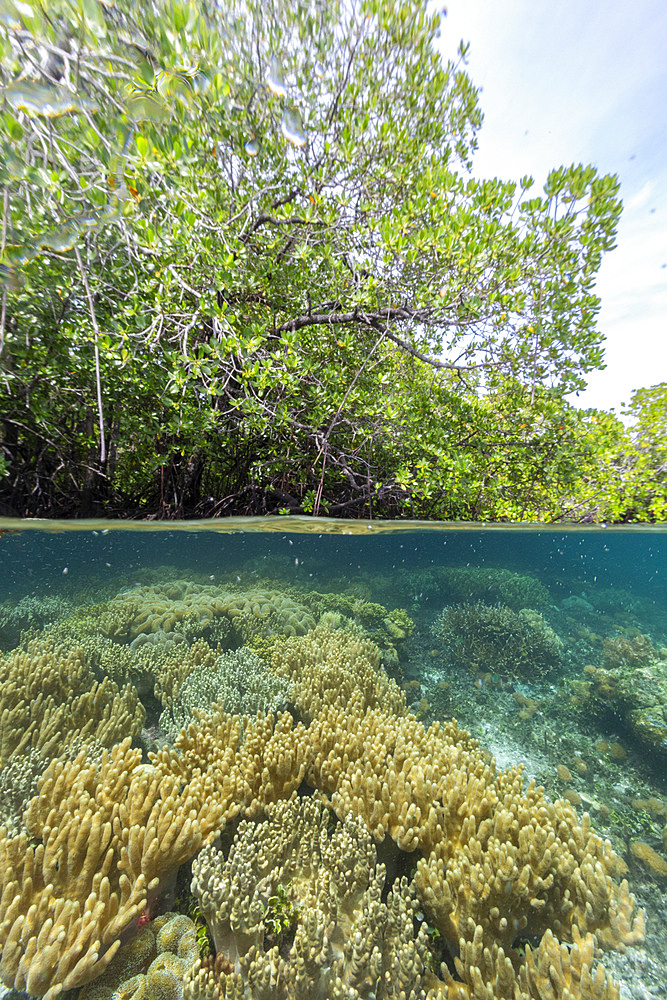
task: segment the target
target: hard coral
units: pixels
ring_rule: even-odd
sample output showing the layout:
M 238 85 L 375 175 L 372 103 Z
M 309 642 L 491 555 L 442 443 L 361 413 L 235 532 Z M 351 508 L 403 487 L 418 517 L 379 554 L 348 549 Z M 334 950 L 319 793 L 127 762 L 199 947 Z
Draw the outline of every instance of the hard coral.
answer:
M 583 710 L 604 724 L 616 727 L 620 719 L 624 730 L 643 748 L 648 751 L 647 759 L 655 761 L 659 765 L 667 761 L 667 672 L 662 663 L 656 662 L 647 667 L 632 666 L 627 663 L 612 669 L 598 669 L 584 688 L 579 688 Z
M 71 614 L 73 607 L 72 603 L 67 598 L 58 595 L 30 596 L 22 597 L 17 603 L 3 602 L 0 606 L 0 649 L 11 650 L 21 642 L 21 634 L 29 629 L 42 628 L 49 623 L 55 622 Z
M 380 667 L 380 651 L 374 643 L 345 629 L 337 629 L 321 624 L 304 636 L 291 639 L 275 648 L 272 657 L 272 665 L 277 676 L 292 683 L 295 703 L 307 719 L 314 717 L 327 705 L 344 706 L 361 710 L 381 704 L 398 714 L 405 714 L 405 696 Z
M 630 848 L 633 855 L 641 861 L 657 876 L 663 879 L 667 878 L 667 860 L 648 844 L 642 841 L 633 841 Z
M 439 566 L 423 569 L 412 580 L 412 589 L 428 598 L 429 602 L 467 603 L 479 601 L 490 604 L 496 602 L 515 610 L 526 608 L 542 609 L 551 603 L 549 591 L 539 580 L 532 576 L 518 573 L 502 568 L 464 566 L 458 567 Z
M 102 757 L 101 763 L 88 763 L 85 750 L 72 762 L 53 762 L 40 780 L 37 796 L 31 800 L 24 816 L 28 833 L 0 839 L 0 977 L 5 984 L 51 1000 L 62 991 L 87 984 L 103 972 L 120 947 L 120 937 L 147 905 L 149 894 L 156 895 L 184 860 L 191 858 L 202 842 L 201 806 L 174 776 L 161 777 L 141 764 L 141 751 L 130 749 L 129 738 Z
M 14 756 L 35 749 L 44 757 L 44 768 L 51 758 L 67 752 L 72 745 L 93 744 L 97 747 L 110 747 L 128 733 L 138 737 L 146 715 L 133 688 L 125 684 L 120 690 L 114 682 L 106 678 L 98 683 L 88 665 L 88 656 L 83 648 L 58 645 L 52 637 L 40 637 L 27 642 L 24 648 L 15 650 L 0 660 L 0 715 L 3 721 L 0 730 L 0 768 Z
M 451 662 L 484 669 L 530 676 L 550 669 L 560 662 L 563 643 L 539 612 L 527 609 L 516 612 L 505 606 L 478 603 L 447 606 L 433 624 L 433 634 L 443 642 L 446 655 Z
M 246 646 L 234 651 L 223 653 L 212 668 L 207 662 L 195 668 L 184 681 L 171 707 L 160 716 L 160 726 L 169 740 L 173 740 L 180 730 L 187 727 L 194 719 L 194 711 L 208 712 L 215 703 L 230 715 L 255 715 L 259 712 L 267 713 L 285 705 L 290 696 L 290 685 L 269 672 L 268 664 Z
M 134 588 L 95 608 L 86 609 L 85 615 L 88 622 L 96 631 L 117 642 L 132 643 L 140 636 L 157 632 L 180 633 L 190 640 L 206 636 L 208 631 L 217 627 L 220 619 L 226 619 L 233 625 L 242 615 L 258 622 L 275 613 L 281 632 L 293 635 L 303 634 L 316 623 L 307 609 L 279 591 L 266 590 L 232 591 L 217 586 L 198 584 L 185 580 Z
M 657 657 L 657 652 L 649 636 L 637 632 L 626 634 L 622 633 L 604 638 L 602 643 L 604 662 L 605 667 L 612 669 L 621 666 L 640 667 L 650 665 Z
M 176 913 L 165 913 L 140 929 L 135 937 L 121 947 L 101 977 L 81 990 L 78 1000 L 110 1000 L 121 997 L 125 1000 L 182 1000 L 184 979 L 199 957 L 195 923 L 186 916 Z
M 146 766 L 126 740 L 96 763 L 85 759 L 50 765 L 24 815 L 29 835 L 0 836 L 0 975 L 5 983 L 52 1000 L 60 990 L 88 983 L 106 967 L 120 945 L 120 936 L 169 883 L 177 867 L 238 816 L 238 858 L 223 854 L 221 864 L 232 895 L 229 917 L 223 907 L 219 934 L 234 936 L 235 971 L 214 979 L 202 968 L 188 981 L 187 997 L 268 997 L 289 989 L 291 996 L 312 998 L 311 982 L 322 983 L 323 996 L 339 1000 L 348 995 L 442 1000 L 614 1000 L 615 991 L 600 968 L 592 969 L 594 946 L 620 949 L 642 939 L 643 921 L 625 882 L 617 883 L 624 865 L 567 801 L 552 802 L 516 768 L 497 773 L 493 760 L 452 722 L 427 728 L 407 712 L 403 692 L 381 671 L 377 646 L 345 630 L 322 627 L 275 648 L 275 671 L 295 685 L 300 723 L 289 714 L 240 719 L 218 711 L 200 716 Z M 212 903 L 217 907 L 215 867 L 220 857 L 207 847 L 201 861 L 202 904 L 209 879 Z M 276 846 L 285 879 L 280 890 L 261 866 Z M 392 871 L 393 890 L 386 900 L 378 888 L 380 868 L 368 845 Z M 263 915 L 256 908 L 267 890 Z

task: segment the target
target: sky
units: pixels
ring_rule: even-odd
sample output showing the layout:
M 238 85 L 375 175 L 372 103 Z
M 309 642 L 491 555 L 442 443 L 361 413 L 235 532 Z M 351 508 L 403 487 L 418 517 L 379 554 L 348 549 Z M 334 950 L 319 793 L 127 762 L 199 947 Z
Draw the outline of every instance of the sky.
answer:
M 442 23 L 442 55 L 454 58 L 460 40 L 471 42 L 467 65 L 473 84 L 482 88 L 480 103 L 485 116 L 474 161 L 474 174 L 516 180 L 529 173 L 541 184 L 552 167 L 574 163 L 593 163 L 601 173 L 618 173 L 624 209 L 617 237 L 617 248 L 604 257 L 596 290 L 602 301 L 598 324 L 605 337 L 605 370 L 591 373 L 587 390 L 570 399 L 575 405 L 620 410 L 634 389 L 667 381 L 667 0 L 495 0 L 445 0 L 447 14 Z

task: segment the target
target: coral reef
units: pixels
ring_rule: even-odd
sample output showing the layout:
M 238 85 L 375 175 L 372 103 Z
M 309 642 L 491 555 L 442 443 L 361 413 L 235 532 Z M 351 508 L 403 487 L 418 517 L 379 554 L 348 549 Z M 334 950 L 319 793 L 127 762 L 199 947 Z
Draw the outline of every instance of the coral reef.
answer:
M 607 669 L 613 669 L 621 666 L 636 667 L 642 667 L 650 664 L 657 658 L 657 652 L 649 636 L 633 630 L 632 633 L 618 633 L 612 636 L 605 637 L 602 642 L 603 654 L 603 666 Z
M 553 602 L 546 587 L 536 578 L 527 574 L 521 574 L 502 568 L 466 566 L 460 567 L 435 566 L 425 568 L 410 578 L 411 595 L 420 603 L 444 603 L 457 604 L 481 602 L 488 604 L 500 603 L 516 611 L 524 608 L 543 609 Z
M 91 668 L 111 679 L 118 684 L 130 683 L 142 698 L 151 695 L 164 706 L 170 706 L 182 683 L 193 670 L 201 666 L 213 667 L 222 650 L 200 638 L 189 643 L 183 635 L 177 632 L 166 633 L 161 630 L 142 635 L 127 645 L 88 631 L 91 625 L 75 618 L 49 629 L 49 636 L 60 644 L 63 649 L 72 648 L 83 652 Z
M 204 848 L 193 864 L 193 889 L 212 932 L 218 954 L 226 958 L 233 971 L 217 978 L 196 969 L 185 991 L 189 1000 L 206 995 L 211 985 L 223 996 L 242 984 L 246 996 L 263 997 L 268 987 L 275 999 L 297 997 L 424 997 L 423 976 L 430 954 L 425 930 L 413 931 L 417 902 L 406 878 L 396 882 L 383 903 L 385 867 L 377 864 L 375 845 L 364 822 L 349 819 L 336 823 L 327 805 L 315 798 L 292 799 L 267 807 L 267 817 L 257 822 L 242 821 L 226 856 L 212 847 Z
M 648 843 L 641 841 L 633 841 L 630 846 L 631 854 L 641 861 L 660 879 L 667 879 L 667 860 L 663 857 L 652 847 Z
M 574 694 L 574 706 L 580 708 L 583 713 L 606 725 L 622 727 L 633 740 L 659 764 L 667 761 L 667 660 L 655 657 L 650 666 L 633 666 L 626 662 L 614 669 L 593 668 L 586 670 L 587 680 L 570 680 L 570 687 Z
M 305 636 L 291 639 L 275 647 L 272 656 L 272 666 L 278 676 L 287 680 L 293 685 L 293 699 L 305 718 L 311 719 L 326 706 L 346 706 L 352 711 L 360 711 L 380 704 L 399 715 L 405 713 L 405 696 L 380 668 L 380 651 L 374 643 L 355 632 L 344 628 L 333 627 L 325 622 L 313 629 Z
M 18 834 L 21 828 L 21 818 L 27 802 L 35 795 L 39 779 L 48 762 L 38 750 L 33 749 L 23 753 L 14 753 L 0 771 L 0 826 L 11 836 Z
M 530 676 L 547 671 L 559 663 L 562 655 L 563 643 L 539 612 L 527 608 L 516 612 L 505 606 L 473 603 L 445 607 L 432 626 L 433 634 L 443 643 L 446 657 L 453 664 L 463 664 L 473 668 Z
M 202 842 L 202 831 L 208 829 L 204 812 L 208 812 L 174 776 L 160 777 L 141 763 L 141 751 L 130 748 L 130 738 L 103 753 L 101 762 L 88 763 L 85 749 L 73 762 L 54 761 L 46 770 L 24 814 L 27 833 L 0 837 L 0 978 L 7 985 L 50 1000 L 61 992 L 90 982 L 106 969 L 121 945 L 120 938 L 170 880 L 181 863 L 192 857 Z M 218 809 L 210 810 L 216 826 L 221 821 Z
M 78 1000 L 110 1000 L 114 997 L 121 997 L 125 1000 L 181 1000 L 185 978 L 199 958 L 199 953 L 196 928 L 192 920 L 181 914 L 168 912 L 140 928 L 136 936 L 120 948 L 101 976 L 81 990 Z
M 67 617 L 72 613 L 73 605 L 68 599 L 60 595 L 45 595 L 40 597 L 34 596 L 25 596 L 15 604 L 5 602 L 0 605 L 0 649 L 9 650 L 17 646 L 21 639 L 21 633 L 33 628 L 42 628 L 46 625 Z
M 218 829 L 241 812 L 250 817 L 257 815 L 270 803 L 287 797 L 300 786 L 312 755 L 306 728 L 286 713 L 250 719 L 227 715 L 220 709 L 212 713 L 196 714 L 197 721 L 178 735 L 173 747 L 164 747 L 159 753 L 152 755 L 156 775 L 167 778 L 177 777 L 201 805 L 200 824 L 206 821 L 205 833 Z
M 411 635 L 415 624 L 405 609 L 399 608 L 390 610 L 381 604 L 361 599 L 351 594 L 335 593 L 322 593 L 315 591 L 309 591 L 303 595 L 302 600 L 316 615 L 320 620 L 323 615 L 334 612 L 361 627 L 362 631 L 379 647 L 384 662 L 393 664 L 398 661 L 398 651 L 405 639 Z
M 181 685 L 171 707 L 163 712 L 160 718 L 160 727 L 168 739 L 173 741 L 180 730 L 187 727 L 194 719 L 196 710 L 207 712 L 215 704 L 230 715 L 253 715 L 270 712 L 285 706 L 291 697 L 291 686 L 270 673 L 267 663 L 246 646 L 234 651 L 223 653 L 212 668 L 206 663 L 194 668 Z
M 162 631 L 166 633 L 179 630 L 191 639 L 203 634 L 219 618 L 227 618 L 238 630 L 240 623 L 235 620 L 245 615 L 255 620 L 275 615 L 281 631 L 288 635 L 302 635 L 316 623 L 307 609 L 279 591 L 257 589 L 244 592 L 232 592 L 219 587 L 192 583 L 188 581 L 176 581 L 167 584 L 139 587 L 118 596 L 96 611 L 97 630 L 119 642 L 130 643 L 142 635 Z
M 5 984 L 53 1000 L 61 991 L 90 983 L 106 970 L 143 913 L 167 895 L 180 864 L 194 859 L 195 890 L 226 962 L 187 974 L 187 999 L 222 997 L 380 997 L 413 1000 L 615 1000 L 617 993 L 600 966 L 594 967 L 595 947 L 620 949 L 642 939 L 643 921 L 622 877 L 625 865 L 565 800 L 549 801 L 541 787 L 525 783 L 520 767 L 502 771 L 454 721 L 426 727 L 406 710 L 405 695 L 381 668 L 379 648 L 359 633 L 328 621 L 305 634 L 283 639 L 271 647 L 272 669 L 281 683 L 292 685 L 296 714 L 230 716 L 219 706 L 205 713 L 193 707 L 194 721 L 146 764 L 128 738 L 92 761 L 84 749 L 75 760 L 52 761 L 24 811 L 25 832 L 0 834 L 0 977 Z M 557 643 L 540 616 L 492 608 L 522 631 L 520 648 L 552 650 Z M 70 650 L 65 658 L 75 677 L 82 664 Z M 131 656 L 152 655 L 162 647 L 146 644 Z M 224 848 L 212 846 L 218 833 Z
M 56 644 L 53 638 L 45 636 L 28 641 L 26 645 L 0 659 L 0 768 L 13 756 L 35 748 L 47 759 L 64 753 L 71 747 L 91 743 L 98 747 L 111 747 L 127 734 L 138 736 L 146 716 L 135 689 L 127 684 L 120 689 L 108 677 L 97 683 L 87 663 L 85 651 L 79 647 L 67 648 Z

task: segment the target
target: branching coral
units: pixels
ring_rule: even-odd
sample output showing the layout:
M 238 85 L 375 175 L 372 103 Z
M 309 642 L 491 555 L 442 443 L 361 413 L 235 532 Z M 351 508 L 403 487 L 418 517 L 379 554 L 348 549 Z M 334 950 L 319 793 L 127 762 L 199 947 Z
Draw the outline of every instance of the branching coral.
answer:
M 246 646 L 240 649 L 222 654 L 212 669 L 208 663 L 198 666 L 190 673 L 181 686 L 172 706 L 160 716 L 160 726 L 168 739 L 173 740 L 181 729 L 186 728 L 193 721 L 195 709 L 207 713 L 215 703 L 225 712 L 236 715 L 255 715 L 259 712 L 266 713 L 285 705 L 290 696 L 290 685 L 269 672 L 268 664 Z
M 287 713 L 243 719 L 226 715 L 220 706 L 206 715 L 194 711 L 194 721 L 145 765 L 127 740 L 91 763 L 83 752 L 76 760 L 50 764 L 24 814 L 27 832 L 0 838 L 0 977 L 7 984 L 53 1000 L 61 990 L 83 985 L 104 971 L 143 908 L 167 888 L 178 866 L 207 845 L 193 867 L 202 908 L 233 968 L 200 969 L 188 977 L 187 999 L 293 997 L 315 998 L 374 997 L 420 1000 L 616 1000 L 615 988 L 593 964 L 595 946 L 618 949 L 641 939 L 643 926 L 625 882 L 617 883 L 623 864 L 567 802 L 550 800 L 516 768 L 499 773 L 455 722 L 426 728 L 406 711 L 404 696 L 380 668 L 378 647 L 357 634 L 328 624 L 273 646 L 275 675 L 293 685 L 300 722 Z M 220 830 L 229 843 L 239 820 L 232 851 L 220 854 L 209 844 Z M 387 886 L 375 851 L 392 872 Z
M 643 923 L 625 884 L 612 881 L 624 868 L 607 843 L 592 833 L 587 816 L 581 824 L 567 802 L 550 802 L 534 784 L 524 790 L 520 769 L 497 774 L 482 758 L 473 741 L 453 725 L 426 729 L 410 716 L 401 719 L 377 709 L 351 714 L 342 709 L 323 711 L 303 734 L 307 784 L 331 796 L 331 805 L 344 824 L 355 816 L 377 841 L 393 844 L 393 852 L 384 845 L 383 855 L 395 864 L 400 854 L 416 852 L 417 865 L 412 888 L 431 925 L 439 932 L 444 951 L 430 959 L 417 940 L 413 971 L 419 971 L 405 995 L 424 996 L 434 988 L 454 1000 L 542 997 L 544 989 L 570 989 L 577 1000 L 612 1000 L 616 993 L 602 971 L 591 968 L 594 945 L 621 948 L 642 939 Z M 262 824 L 240 824 L 236 848 L 226 859 L 210 848 L 195 863 L 196 889 L 218 945 L 236 968 L 225 982 L 226 995 L 264 996 L 263 989 L 293 989 L 283 949 L 267 939 L 266 919 L 278 884 L 290 887 L 290 899 L 298 914 L 294 884 L 312 877 L 312 844 L 297 822 L 297 839 L 304 843 L 303 853 L 293 855 L 284 872 L 266 846 Z M 336 936 L 324 919 L 313 922 L 304 954 L 330 957 L 310 969 L 311 983 L 318 983 L 331 957 L 327 949 Z M 220 987 L 204 972 L 189 987 L 191 998 L 209 996 Z M 285 818 L 266 833 L 268 843 L 284 845 L 290 825 Z M 552 955 L 563 978 L 542 983 L 546 956 Z M 357 934 L 360 967 L 374 968 Z M 526 938 L 542 940 L 534 952 L 519 945 Z M 557 938 L 573 945 L 566 962 Z M 445 959 L 438 982 L 428 969 Z M 348 883 L 352 885 L 354 867 L 344 859 Z M 283 816 L 266 806 L 254 815 Z M 320 995 L 339 995 L 335 983 Z M 276 788 L 274 780 L 264 787 L 260 799 L 267 801 L 267 787 Z M 388 984 L 376 994 L 393 997 Z M 353 983 L 358 995 L 365 995 L 361 983 Z M 220 879 L 213 873 L 222 865 Z
M 465 566 L 459 567 L 435 566 L 426 568 L 411 578 L 411 592 L 430 602 L 467 603 L 481 601 L 488 604 L 500 603 L 516 611 L 526 608 L 543 609 L 551 603 L 549 591 L 538 579 L 530 575 L 517 573 L 504 568 Z
M 87 634 L 78 622 L 65 622 L 50 631 L 49 635 L 65 649 L 73 649 L 82 652 L 91 667 L 119 684 L 130 682 L 142 697 L 151 694 L 165 706 L 170 705 L 187 676 L 196 668 L 206 666 L 213 668 L 221 652 L 220 647 L 212 647 L 202 638 L 189 643 L 180 632 L 165 633 L 161 631 L 143 634 L 127 646 L 97 634 Z
M 405 713 L 405 696 L 379 667 L 380 653 L 375 644 L 344 629 L 337 629 L 321 624 L 304 636 L 292 639 L 276 647 L 272 656 L 272 665 L 278 676 L 286 679 L 294 685 L 294 701 L 306 718 L 313 718 L 327 705 L 345 706 L 352 710 L 360 710 L 380 704 L 399 715 Z
M 25 596 L 15 604 L 7 602 L 0 605 L 0 649 L 10 650 L 19 644 L 22 632 L 32 628 L 41 628 L 48 623 L 55 622 L 71 614 L 73 605 L 67 598 L 61 596 L 45 595 L 40 597 L 34 596 Z
M 382 652 L 386 650 L 395 656 L 394 645 L 399 644 L 411 634 L 414 628 L 414 622 L 405 609 L 394 609 L 390 610 L 381 604 L 364 600 L 349 594 L 331 593 L 320 593 L 316 591 L 311 591 L 303 595 L 304 602 L 319 617 L 330 612 L 341 614 L 361 627 L 367 636 L 375 642 Z
M 549 670 L 560 662 L 563 643 L 539 612 L 529 609 L 516 612 L 502 605 L 489 605 L 479 602 L 474 604 L 453 605 L 444 609 L 433 624 L 433 633 L 444 645 L 446 655 L 450 662 L 464 664 L 479 669 L 531 675 Z
M 25 753 L 14 754 L 0 771 L 0 826 L 13 837 L 20 831 L 22 814 L 27 803 L 36 793 L 38 781 L 48 762 L 38 750 L 33 749 Z
M 173 748 L 166 747 L 153 757 L 157 775 L 178 777 L 198 800 L 208 805 L 206 832 L 217 829 L 242 811 L 249 816 L 257 815 L 270 803 L 287 797 L 300 786 L 312 756 L 307 731 L 302 724 L 296 725 L 288 713 L 245 720 L 217 711 L 212 714 L 196 715 L 198 721 L 179 734 Z
M 619 633 L 613 636 L 605 637 L 602 642 L 604 666 L 612 669 L 620 666 L 643 667 L 652 664 L 657 658 L 657 652 L 649 636 L 641 633 L 637 632 L 631 634 Z

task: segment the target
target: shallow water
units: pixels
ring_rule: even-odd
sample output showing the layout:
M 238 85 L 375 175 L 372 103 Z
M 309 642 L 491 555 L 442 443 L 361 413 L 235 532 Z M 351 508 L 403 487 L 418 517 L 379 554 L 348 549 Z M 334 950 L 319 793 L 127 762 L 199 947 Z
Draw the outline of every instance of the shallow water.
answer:
M 273 518 L 214 522 L 152 523 L 0 521 L 0 653 L 6 658 L 52 635 L 59 642 L 92 628 L 92 606 L 123 610 L 125 624 L 112 635 L 105 624 L 98 635 L 124 649 L 127 663 L 149 641 L 170 649 L 176 633 L 182 651 L 200 642 L 232 652 L 247 645 L 269 659 L 287 636 L 305 634 L 324 616 L 328 627 L 362 634 L 378 647 L 381 673 L 404 692 L 408 708 L 424 726 L 454 718 L 496 759 L 498 769 L 523 764 L 526 777 L 544 785 L 550 800 L 565 796 L 581 816 L 585 809 L 628 867 L 631 887 L 649 917 L 646 944 L 629 949 L 623 963 L 605 956 L 626 997 L 665 997 L 667 978 L 664 889 L 667 852 L 667 530 L 663 527 L 574 527 L 453 525 Z M 173 742 L 185 716 L 174 712 L 165 722 L 165 690 L 140 682 L 129 667 L 125 680 L 134 685 L 146 719 L 133 738 L 144 757 Z M 1 820 L 20 830 L 24 805 L 1 786 Z M 12 704 L 5 705 L 0 682 L 1 746 L 12 726 Z M 102 680 L 104 661 L 87 651 L 91 679 Z M 159 621 L 131 602 L 161 601 Z M 44 767 L 64 750 L 60 745 L 43 754 Z M 251 714 L 243 700 L 226 710 Z M 16 752 L 9 747 L 1 761 L 3 770 Z M 233 616 L 243 604 L 243 631 Z M 36 728 L 29 739 L 40 749 Z

